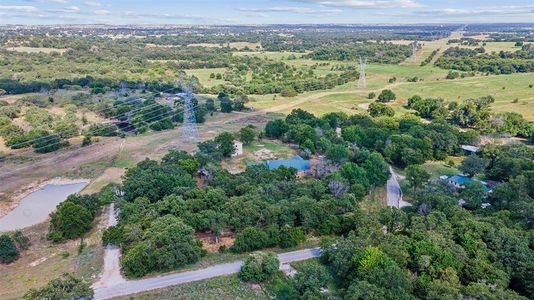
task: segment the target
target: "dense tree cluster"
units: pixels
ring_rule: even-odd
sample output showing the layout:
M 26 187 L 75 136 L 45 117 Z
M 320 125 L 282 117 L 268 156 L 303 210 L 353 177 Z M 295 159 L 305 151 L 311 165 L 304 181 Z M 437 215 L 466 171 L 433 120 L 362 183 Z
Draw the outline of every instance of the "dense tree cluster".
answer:
M 55 211 L 50 214 L 50 220 L 48 238 L 53 241 L 56 242 L 72 239 L 80 237 L 92 228 L 92 223 L 101 205 L 108 203 L 106 196 L 105 198 L 107 190 L 103 190 L 102 194 L 82 195 L 74 194 L 69 196 L 66 200 L 58 205 Z
M 501 51 L 498 53 L 484 53 L 484 48 L 470 49 L 454 47 L 446 50 L 440 58 L 435 63 L 436 66 L 446 69 L 452 69 L 467 72 L 473 71 L 478 72 L 496 74 L 508 74 L 515 73 L 534 72 L 534 51 L 519 50 L 515 52 L 507 52 Z
M 454 101 L 447 103 L 441 98 L 426 98 L 424 99 L 417 95 L 409 98 L 406 107 L 415 110 L 417 115 L 426 119 L 441 120 L 463 128 L 474 128 L 483 133 L 501 133 L 528 138 L 534 134 L 534 125 L 528 122 L 518 113 L 507 112 L 498 114 L 491 112 L 490 105 L 496 100 L 490 96 L 473 99 L 468 99 L 460 103 Z M 375 110 L 370 107 L 369 111 L 376 114 Z
M 309 57 L 315 60 L 358 61 L 359 57 L 365 57 L 370 62 L 393 64 L 400 63 L 412 55 L 412 47 L 409 45 L 400 45 L 389 43 L 377 43 L 367 42 L 365 43 L 361 43 L 339 47 L 323 47 L 315 50 L 309 54 Z

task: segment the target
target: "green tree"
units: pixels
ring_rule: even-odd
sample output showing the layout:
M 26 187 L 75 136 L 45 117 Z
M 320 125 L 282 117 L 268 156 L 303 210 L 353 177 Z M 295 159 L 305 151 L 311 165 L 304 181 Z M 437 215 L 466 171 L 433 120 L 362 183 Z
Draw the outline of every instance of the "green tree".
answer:
M 376 102 L 372 102 L 369 106 L 368 110 L 369 114 L 373 117 L 386 116 L 391 117 L 395 115 L 394 109 L 384 103 Z
M 306 240 L 306 237 L 301 227 L 293 227 L 286 225 L 287 226 L 283 226 L 280 230 L 280 236 L 279 234 L 280 239 L 279 246 L 282 248 L 288 248 L 296 246 Z
M 349 155 L 349 151 L 345 145 L 337 144 L 332 144 L 327 150 L 325 154 L 326 158 L 332 161 L 337 162 L 342 162 L 347 160 Z
M 240 134 L 240 141 L 247 145 L 253 142 L 256 137 L 256 131 L 254 126 L 250 125 L 240 129 L 239 136 Z
M 12 238 L 12 237 L 6 234 L 2 234 L 1 236 L 0 234 L 0 263 L 7 264 L 12 262 L 18 259 L 19 257 L 19 250 L 18 250 L 15 242 Z
M 267 137 L 274 138 L 279 138 L 283 136 L 289 129 L 289 125 L 283 120 L 279 119 L 278 120 L 270 121 L 266 124 L 265 129 L 265 134 Z
M 65 201 L 58 206 L 55 212 L 50 214 L 51 219 L 50 221 L 48 238 L 56 242 L 57 242 L 69 239 L 73 239 L 79 237 L 90 229 L 93 217 L 90 211 L 83 206 L 73 203 L 70 201 Z
M 459 168 L 459 170 L 471 177 L 472 177 L 479 173 L 483 171 L 486 166 L 486 161 L 484 158 L 480 157 L 475 154 L 471 154 L 463 160 Z
M 241 268 L 239 273 L 239 277 L 243 280 L 249 282 L 254 282 L 256 283 L 263 282 L 270 279 L 279 268 L 280 264 L 276 254 L 268 252 L 255 252 L 257 253 L 250 254 L 245 260 Z
M 383 90 L 382 91 L 378 97 L 377 101 L 385 103 L 388 102 L 392 101 L 396 99 L 396 95 L 391 90 L 387 89 Z
M 76 299 L 92 299 L 94 295 L 94 292 L 89 283 L 72 275 L 72 274 L 65 273 L 61 277 L 54 279 L 47 283 L 44 287 L 37 289 L 32 288 L 24 295 L 24 299 L 29 300 L 40 300 L 44 299 L 53 300 Z
M 229 157 L 233 154 L 235 150 L 234 145 L 234 137 L 232 133 L 226 132 L 224 132 L 220 134 L 215 138 L 215 142 L 217 143 L 219 149 L 223 155 L 225 157 Z
M 417 195 L 417 191 L 421 188 L 427 183 L 430 178 L 430 174 L 420 165 L 409 165 L 406 169 L 406 178 L 411 187 L 412 187 L 413 191 L 414 199 Z
M 293 278 L 293 283 L 296 289 L 303 298 L 310 299 L 321 299 L 321 289 L 326 287 L 331 278 L 326 267 L 315 261 L 310 262 L 305 264 L 300 268 Z

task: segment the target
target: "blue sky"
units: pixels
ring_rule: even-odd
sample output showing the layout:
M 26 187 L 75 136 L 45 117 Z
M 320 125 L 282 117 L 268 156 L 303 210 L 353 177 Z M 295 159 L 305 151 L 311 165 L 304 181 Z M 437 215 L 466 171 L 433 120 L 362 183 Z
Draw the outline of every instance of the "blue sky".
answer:
M 161 1 L 119 0 L 106 1 L 100 0 L 0 0 L 0 24 L 69 24 L 92 23 L 123 24 L 244 24 L 347 23 L 361 24 L 368 23 L 460 23 L 534 22 L 534 0 L 453 0 L 445 1 L 423 0 L 247 0 L 202 0 L 176 1 L 166 0 Z

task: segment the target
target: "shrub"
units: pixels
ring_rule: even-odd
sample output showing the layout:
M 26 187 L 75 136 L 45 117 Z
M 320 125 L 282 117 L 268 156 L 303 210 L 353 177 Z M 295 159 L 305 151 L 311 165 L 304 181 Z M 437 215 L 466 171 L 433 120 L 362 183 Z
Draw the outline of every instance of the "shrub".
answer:
M 48 238 L 54 242 L 58 242 L 69 239 L 73 239 L 79 237 L 90 229 L 93 218 L 91 212 L 83 206 L 73 203 L 69 201 L 65 201 L 58 206 L 57 210 L 50 215 L 51 217 L 49 228 L 49 233 Z
M 109 227 L 103 232 L 102 239 L 104 245 L 120 245 L 122 241 L 122 236 L 123 230 L 122 232 L 122 227 L 114 226 L 110 226 L 112 227 Z
M 261 249 L 266 247 L 270 245 L 270 239 L 268 234 L 264 231 L 260 229 L 253 227 L 247 227 L 241 232 L 237 235 L 233 245 L 231 248 L 231 251 L 238 253 L 248 252 Z
M 92 299 L 94 295 L 94 292 L 89 283 L 70 274 L 66 273 L 60 277 L 52 280 L 43 287 L 36 289 L 31 289 L 24 295 L 24 299 L 29 300 L 54 299 Z
M 18 249 L 17 249 L 15 241 L 9 235 L 5 234 L 1 235 L 0 236 L 0 263 L 7 264 L 17 260 L 18 259 L 20 254 Z
M 396 95 L 391 90 L 387 89 L 386 89 L 382 91 L 378 97 L 378 101 L 384 103 L 392 101 L 396 99 Z
M 305 241 L 306 239 L 304 232 L 301 227 L 295 227 L 285 226 L 280 229 L 280 233 L 279 238 L 280 236 L 279 246 L 282 248 L 287 248 L 296 246 L 300 243 Z
M 279 268 L 279 261 L 275 253 L 270 253 L 262 252 L 258 252 L 250 255 L 246 258 L 240 270 L 239 276 L 243 281 L 259 283 L 257 282 L 263 282 L 271 278 L 274 274 Z

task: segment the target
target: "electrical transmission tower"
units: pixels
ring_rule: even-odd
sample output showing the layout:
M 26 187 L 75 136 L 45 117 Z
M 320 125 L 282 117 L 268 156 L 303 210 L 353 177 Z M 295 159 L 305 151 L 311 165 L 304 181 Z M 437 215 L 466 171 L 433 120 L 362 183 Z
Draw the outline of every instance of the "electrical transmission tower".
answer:
M 359 58 L 360 67 L 360 71 L 358 84 L 358 88 L 362 88 L 365 89 L 366 87 L 366 74 L 365 72 L 367 64 L 367 59 L 362 59 L 361 55 Z
M 195 105 L 193 101 L 193 80 L 192 77 L 188 85 L 182 84 L 184 112 L 183 129 L 182 137 L 183 141 L 190 142 L 196 144 L 198 140 L 198 134 L 196 118 L 195 113 Z

